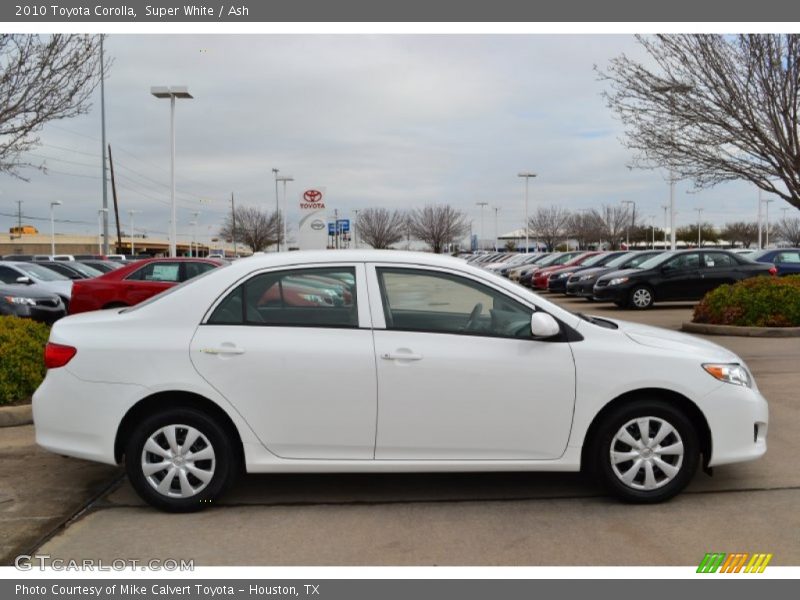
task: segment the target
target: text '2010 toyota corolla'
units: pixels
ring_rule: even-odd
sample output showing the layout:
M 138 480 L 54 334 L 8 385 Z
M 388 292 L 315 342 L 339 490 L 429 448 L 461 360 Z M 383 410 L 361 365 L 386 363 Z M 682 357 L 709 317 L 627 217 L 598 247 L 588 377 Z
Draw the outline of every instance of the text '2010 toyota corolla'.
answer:
M 103 310 L 67 317 L 54 324 L 46 352 L 47 376 L 33 398 L 37 443 L 56 453 L 112 464 L 124 461 L 132 485 L 148 503 L 170 511 L 198 510 L 227 489 L 237 473 L 473 471 L 591 471 L 622 500 L 653 503 L 674 496 L 689 483 L 699 465 L 711 466 L 756 459 L 766 452 L 767 406 L 743 360 L 728 350 L 699 338 L 652 327 L 573 314 L 506 280 L 458 260 L 428 254 L 385 251 L 328 251 L 286 253 L 253 257 L 207 273 L 132 308 Z

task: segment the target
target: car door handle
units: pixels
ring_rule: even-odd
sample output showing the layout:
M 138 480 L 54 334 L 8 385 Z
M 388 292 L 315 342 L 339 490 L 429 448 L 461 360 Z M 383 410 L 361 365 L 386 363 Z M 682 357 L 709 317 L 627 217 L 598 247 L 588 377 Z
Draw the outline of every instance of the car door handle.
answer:
M 423 355 L 414 353 L 407 351 L 397 351 L 393 353 L 385 353 L 381 355 L 381 358 L 385 360 L 403 360 L 410 361 L 423 360 Z
M 219 348 L 204 348 L 200 351 L 207 354 L 218 355 L 240 355 L 245 353 L 245 350 L 234 346 L 227 346 Z

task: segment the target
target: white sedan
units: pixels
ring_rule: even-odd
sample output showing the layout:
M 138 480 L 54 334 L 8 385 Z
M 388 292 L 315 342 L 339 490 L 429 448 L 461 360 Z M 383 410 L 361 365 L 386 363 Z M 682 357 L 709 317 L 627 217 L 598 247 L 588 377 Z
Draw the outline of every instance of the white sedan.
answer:
M 244 259 L 173 288 L 135 307 L 92 312 L 68 317 L 54 324 L 46 350 L 47 376 L 33 397 L 37 443 L 52 452 L 112 464 L 124 461 L 132 485 L 148 503 L 170 511 L 200 509 L 225 491 L 239 472 L 577 471 L 583 468 L 595 474 L 613 493 L 627 501 L 657 502 L 675 495 L 689 483 L 698 468 L 756 459 L 766 452 L 768 408 L 744 362 L 728 350 L 699 338 L 652 327 L 573 314 L 502 278 L 455 259 L 428 254 L 385 251 L 326 251 L 271 254 Z

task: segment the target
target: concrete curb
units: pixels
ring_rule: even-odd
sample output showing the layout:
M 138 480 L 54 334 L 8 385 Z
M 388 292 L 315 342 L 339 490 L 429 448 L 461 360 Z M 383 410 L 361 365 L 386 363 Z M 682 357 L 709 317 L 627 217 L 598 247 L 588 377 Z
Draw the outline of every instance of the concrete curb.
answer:
M 16 426 L 29 425 L 33 423 L 32 414 L 32 405 L 21 405 L 23 406 L 0 407 L 0 427 L 12 427 Z
M 706 324 L 700 323 L 684 322 L 681 327 L 682 331 L 710 335 L 720 335 L 750 337 L 781 338 L 800 337 L 800 327 L 754 327 L 723 325 Z

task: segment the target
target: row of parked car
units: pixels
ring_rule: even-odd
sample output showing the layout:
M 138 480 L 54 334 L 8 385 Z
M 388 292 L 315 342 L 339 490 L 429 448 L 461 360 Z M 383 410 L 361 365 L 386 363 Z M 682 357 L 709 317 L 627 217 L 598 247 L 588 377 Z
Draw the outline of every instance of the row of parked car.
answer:
M 756 276 L 778 276 L 800 273 L 800 248 L 786 248 L 755 251 L 734 251 L 702 248 L 677 251 L 644 250 L 638 251 L 580 251 L 528 254 L 490 253 L 468 256 L 468 261 L 519 283 L 536 291 L 546 291 L 584 298 L 591 301 L 610 301 L 621 307 L 648 309 L 657 301 L 675 301 L 698 300 L 717 286 Z
M 93 310 L 134 305 L 168 288 L 226 263 L 220 259 L 198 258 L 147 258 L 119 255 L 108 256 L 36 255 L 7 255 L 0 262 L 0 315 L 12 315 L 50 323 L 66 315 Z

